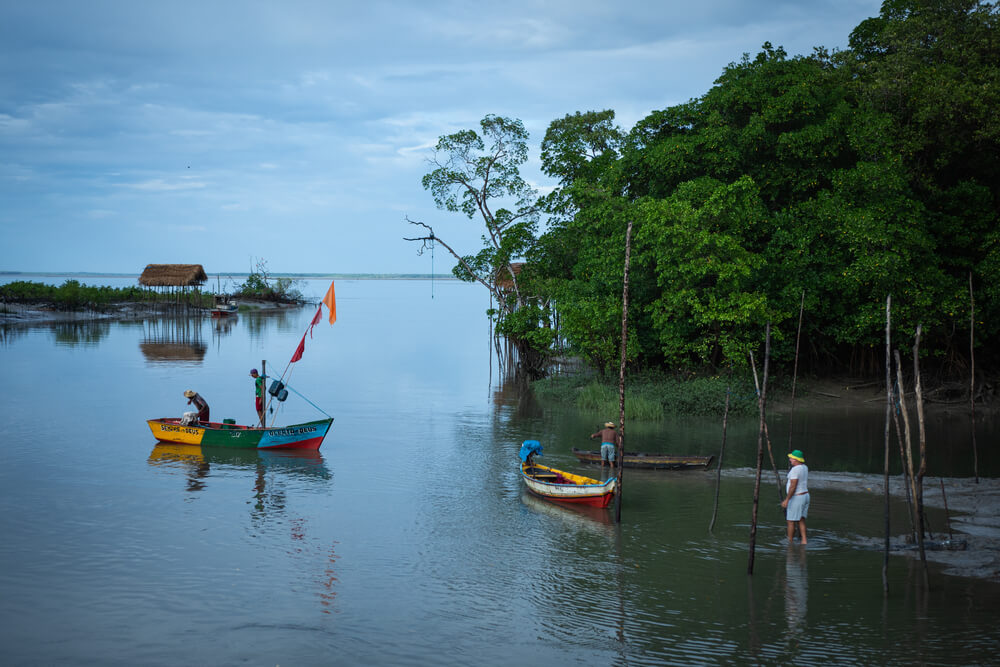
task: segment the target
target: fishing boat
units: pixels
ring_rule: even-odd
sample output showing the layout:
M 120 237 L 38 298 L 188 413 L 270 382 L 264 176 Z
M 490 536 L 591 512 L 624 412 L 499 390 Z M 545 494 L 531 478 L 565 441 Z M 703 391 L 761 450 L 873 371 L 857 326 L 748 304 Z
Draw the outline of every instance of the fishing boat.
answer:
M 238 310 L 237 304 L 233 302 L 224 302 L 218 303 L 211 309 L 211 317 L 216 318 L 230 317 L 237 314 Z
M 624 452 L 622 463 L 623 467 L 636 468 L 677 470 L 696 469 L 707 469 L 713 460 L 714 456 L 673 455 L 658 453 Z M 572 452 L 581 463 L 600 464 L 602 459 L 599 451 L 589 451 L 573 448 Z
M 200 422 L 185 425 L 183 418 L 166 417 L 146 420 L 153 435 L 160 442 L 211 447 L 272 450 L 285 449 L 295 449 L 318 450 L 333 422 L 333 417 L 305 423 L 276 427 L 261 427 L 238 425 L 234 423 Z
M 225 419 L 222 423 L 197 420 L 196 412 L 187 412 L 181 417 L 167 417 L 146 420 L 153 435 L 159 442 L 223 448 L 270 450 L 294 449 L 318 451 L 334 419 L 309 401 L 315 407 L 326 415 L 325 419 L 283 426 L 266 426 L 262 417 L 261 426 L 237 425 L 234 419 Z M 329 321 L 332 326 L 336 320 L 336 308 L 333 281 L 318 308 L 280 379 L 275 379 L 267 390 L 269 406 L 274 399 L 279 405 L 285 401 L 291 388 L 284 381 L 289 368 L 303 358 L 306 336 L 311 336 L 313 329 L 321 320 L 323 305 L 329 309 Z M 266 369 L 266 359 L 261 368 Z M 263 409 L 258 405 L 258 412 Z
M 520 453 L 522 477 L 528 490 L 541 497 L 556 501 L 604 508 L 608 506 L 615 492 L 617 484 L 617 477 L 613 477 L 603 482 L 598 480 L 534 463 L 533 457 L 542 453 L 542 448 L 538 441 L 526 440 L 522 445 Z

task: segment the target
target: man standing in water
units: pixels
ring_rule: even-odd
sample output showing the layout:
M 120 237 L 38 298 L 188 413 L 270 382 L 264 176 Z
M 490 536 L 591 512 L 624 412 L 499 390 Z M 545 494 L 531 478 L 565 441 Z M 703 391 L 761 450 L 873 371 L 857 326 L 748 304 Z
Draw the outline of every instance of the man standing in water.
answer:
M 265 410 L 264 405 L 264 378 L 258 374 L 258 372 L 256 368 L 250 370 L 250 376 L 254 378 L 255 390 L 255 408 L 257 412 L 260 426 L 264 427 L 264 414 Z
M 604 428 L 590 436 L 591 440 L 600 436 L 601 442 L 601 466 L 604 467 L 606 463 L 610 463 L 612 469 L 615 465 L 616 446 L 620 443 L 621 439 L 619 434 L 615 429 L 615 424 L 609 421 L 604 424 Z
M 803 453 L 799 450 L 795 450 L 787 455 L 790 467 L 786 483 L 786 498 L 782 501 L 781 506 L 786 509 L 787 536 L 789 544 L 793 541 L 796 523 L 798 524 L 801 544 L 807 544 L 806 521 L 809 505 L 808 476 L 808 468 L 805 464 Z

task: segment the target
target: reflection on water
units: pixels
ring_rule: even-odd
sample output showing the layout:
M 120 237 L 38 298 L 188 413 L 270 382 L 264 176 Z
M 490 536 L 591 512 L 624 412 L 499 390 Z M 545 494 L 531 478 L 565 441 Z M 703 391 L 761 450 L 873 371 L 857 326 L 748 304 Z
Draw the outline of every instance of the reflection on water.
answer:
M 146 360 L 153 363 L 179 363 L 202 364 L 208 347 L 202 339 L 202 323 L 200 318 L 159 318 L 145 321 L 143 337 L 139 345 L 141 351 Z
M 807 549 L 805 545 L 789 544 L 786 550 L 785 565 L 785 612 L 788 629 L 787 639 L 789 651 L 796 652 L 806 628 L 806 621 L 808 594 L 807 557 Z
M 277 482 L 284 482 L 290 479 L 311 481 L 332 479 L 332 474 L 318 450 L 265 451 L 267 450 L 215 448 L 160 443 L 155 446 L 148 459 L 150 465 L 183 470 L 187 480 L 186 490 L 193 493 L 204 491 L 213 470 L 236 470 L 253 472 L 254 507 L 258 511 L 264 512 L 268 507 L 283 508 L 283 491 L 275 488 Z M 273 481 L 269 490 L 268 474 Z
M 525 490 L 521 495 L 521 502 L 533 511 L 558 520 L 561 528 L 577 531 L 583 530 L 598 535 L 612 535 L 615 531 L 615 522 L 610 508 L 602 508 L 578 505 L 559 504 L 534 495 Z
M 110 321 L 81 321 L 60 323 L 53 325 L 53 333 L 57 344 L 71 347 L 78 346 L 95 346 L 108 336 L 111 329 Z

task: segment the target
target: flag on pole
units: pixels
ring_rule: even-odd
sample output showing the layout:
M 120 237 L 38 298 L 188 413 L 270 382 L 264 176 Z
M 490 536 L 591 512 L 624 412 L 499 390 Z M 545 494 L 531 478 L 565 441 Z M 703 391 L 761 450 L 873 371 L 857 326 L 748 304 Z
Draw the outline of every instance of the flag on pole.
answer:
M 334 281 L 331 280 L 331 284 L 327 292 L 322 301 L 329 309 L 329 322 L 331 325 L 335 323 L 337 317 L 336 314 L 336 307 L 335 298 Z
M 311 339 L 313 336 L 313 327 L 320 323 L 322 312 L 322 305 L 320 305 L 317 310 L 309 326 L 308 331 Z
M 294 363 L 300 360 L 303 356 L 305 339 L 305 334 L 304 334 L 291 359 L 290 363 Z

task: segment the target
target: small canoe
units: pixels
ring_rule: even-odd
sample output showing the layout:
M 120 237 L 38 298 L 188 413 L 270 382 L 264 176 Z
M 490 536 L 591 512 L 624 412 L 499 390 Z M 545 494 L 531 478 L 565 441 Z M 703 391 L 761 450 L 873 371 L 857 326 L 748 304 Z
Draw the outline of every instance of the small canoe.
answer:
M 607 507 L 616 489 L 617 477 L 613 477 L 604 482 L 594 479 L 562 471 L 535 463 L 522 462 L 521 468 L 522 476 L 529 491 L 539 496 L 557 501 L 599 507 Z
M 190 425 L 181 425 L 181 418 L 160 418 L 147 421 L 154 437 L 162 442 L 211 447 L 224 447 L 246 449 L 319 449 L 334 419 L 329 418 L 306 423 L 287 426 L 262 428 L 226 423 L 200 422 Z
M 695 456 L 671 455 L 656 453 L 646 453 L 624 452 L 623 457 L 623 467 L 637 468 L 681 470 L 688 469 L 707 469 L 713 460 L 714 456 Z M 600 464 L 601 460 L 600 451 L 587 451 L 574 448 L 571 450 L 581 463 Z

